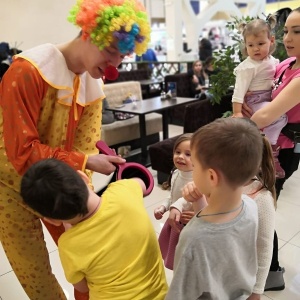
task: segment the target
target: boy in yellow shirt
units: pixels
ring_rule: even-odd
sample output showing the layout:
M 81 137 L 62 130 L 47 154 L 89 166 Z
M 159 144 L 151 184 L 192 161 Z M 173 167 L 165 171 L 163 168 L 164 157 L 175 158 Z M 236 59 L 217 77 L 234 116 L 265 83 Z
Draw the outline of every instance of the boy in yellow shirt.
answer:
M 69 229 L 58 239 L 58 249 L 67 280 L 78 290 L 82 292 L 89 292 L 89 300 L 102 299 L 138 300 L 147 299 L 163 300 L 167 290 L 166 279 L 156 235 L 143 204 L 143 194 L 146 190 L 144 182 L 137 178 L 117 181 L 111 184 L 103 194 L 101 198 L 89 187 L 89 178 L 81 171 L 76 171 L 66 164 L 56 159 L 45 159 L 34 164 L 25 174 L 21 183 L 21 194 L 26 204 L 43 216 L 46 221 L 54 225 L 66 224 Z

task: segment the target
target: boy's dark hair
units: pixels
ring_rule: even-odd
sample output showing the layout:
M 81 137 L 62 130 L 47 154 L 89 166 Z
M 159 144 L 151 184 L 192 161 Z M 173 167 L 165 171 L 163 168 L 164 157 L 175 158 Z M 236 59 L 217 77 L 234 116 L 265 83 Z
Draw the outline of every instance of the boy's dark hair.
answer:
M 248 119 L 238 118 L 220 118 L 202 127 L 195 132 L 191 141 L 191 148 L 196 157 L 192 158 L 198 160 L 204 169 L 211 168 L 217 172 L 221 172 L 228 183 L 234 188 L 245 184 L 258 173 L 262 158 L 262 154 L 263 144 L 260 132 L 255 123 Z
M 23 177 L 21 183 L 21 195 L 25 203 L 31 208 L 36 211 L 44 217 L 60 220 L 66 220 L 71 219 L 79 215 L 84 215 L 88 213 L 87 202 L 89 195 L 88 189 L 85 183 L 78 173 L 64 162 L 54 159 L 45 159 L 36 163 L 29 168 Z

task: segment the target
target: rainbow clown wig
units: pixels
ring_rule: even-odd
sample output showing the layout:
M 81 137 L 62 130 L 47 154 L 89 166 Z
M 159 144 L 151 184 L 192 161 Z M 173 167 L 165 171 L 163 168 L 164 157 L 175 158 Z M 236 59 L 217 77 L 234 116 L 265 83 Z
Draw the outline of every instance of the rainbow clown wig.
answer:
M 114 40 L 118 40 L 118 48 L 121 53 L 128 54 L 135 52 L 138 56 L 146 52 L 150 37 L 150 27 L 147 14 L 143 5 L 137 0 L 77 0 L 77 4 L 71 9 L 68 20 L 82 29 L 82 38 L 85 39 L 89 36 L 93 44 L 95 44 L 101 50 L 110 45 Z

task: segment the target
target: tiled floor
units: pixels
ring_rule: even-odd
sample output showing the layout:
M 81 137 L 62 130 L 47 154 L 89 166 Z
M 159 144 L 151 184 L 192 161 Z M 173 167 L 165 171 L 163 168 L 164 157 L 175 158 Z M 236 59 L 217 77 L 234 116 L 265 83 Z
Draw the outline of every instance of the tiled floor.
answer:
M 300 170 L 298 170 L 286 183 L 283 191 L 278 201 L 278 206 L 276 216 L 276 227 L 279 238 L 279 243 L 280 249 L 279 254 L 281 266 L 285 267 L 286 271 L 285 275 L 286 287 L 285 291 L 273 292 L 266 292 L 261 300 L 267 300 L 271 299 L 278 300 L 295 300 L 300 299 L 300 196 L 300 185 L 298 185 L 300 181 Z M 8 262 L 0 243 L 0 300 L 28 300 L 28 298 L 22 289 Z M 53 267 L 53 271 L 64 289 L 69 300 L 73 300 L 73 288 L 65 279 L 59 260 L 57 248 L 45 229 L 45 237 L 50 255 L 51 263 Z M 145 206 L 153 223 L 154 228 L 158 235 L 166 218 L 166 216 L 160 221 L 155 220 L 153 216 L 153 209 L 160 203 L 162 199 L 168 195 L 168 192 L 163 190 L 156 184 L 153 191 L 149 196 L 145 198 Z M 94 182 L 99 184 L 99 189 L 101 186 L 100 182 L 104 183 L 109 181 L 106 176 L 95 176 Z M 180 134 L 182 129 L 176 126 L 170 126 L 170 135 Z M 166 270 L 168 281 L 170 282 L 172 278 L 172 271 Z M 156 172 L 153 172 L 154 177 L 156 178 Z

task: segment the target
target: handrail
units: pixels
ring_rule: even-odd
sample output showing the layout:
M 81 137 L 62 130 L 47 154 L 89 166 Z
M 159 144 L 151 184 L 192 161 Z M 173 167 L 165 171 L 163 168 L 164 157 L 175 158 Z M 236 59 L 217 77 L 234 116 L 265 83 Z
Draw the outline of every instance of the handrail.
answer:
M 156 62 L 150 61 L 142 61 L 136 62 L 131 61 L 127 62 L 122 62 L 122 70 L 131 71 L 131 70 L 144 69 L 148 69 L 149 71 L 150 77 L 154 79 L 162 79 L 167 75 L 175 74 L 180 73 L 184 73 L 188 71 L 188 70 L 192 68 L 193 61 L 160 61 Z

